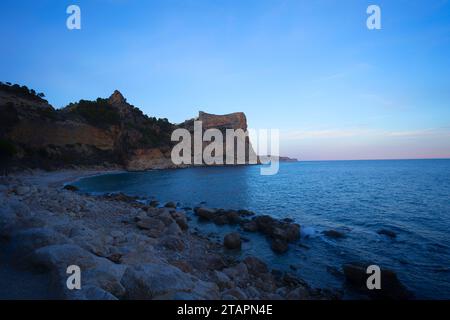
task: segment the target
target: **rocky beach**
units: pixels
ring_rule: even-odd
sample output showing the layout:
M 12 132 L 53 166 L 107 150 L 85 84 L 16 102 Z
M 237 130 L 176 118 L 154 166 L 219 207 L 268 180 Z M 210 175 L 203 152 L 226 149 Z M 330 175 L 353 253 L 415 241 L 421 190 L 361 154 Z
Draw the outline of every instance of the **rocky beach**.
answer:
M 241 249 L 242 240 L 238 232 L 231 232 L 219 241 L 209 238 L 190 225 L 192 218 L 221 225 L 227 224 L 249 231 L 258 232 L 269 238 L 272 250 L 280 254 L 287 251 L 289 244 L 300 238 L 300 226 L 290 221 L 277 220 L 267 216 L 257 216 L 245 210 L 230 210 L 206 208 L 179 208 L 175 202 L 163 204 L 122 194 L 114 194 L 95 196 L 77 192 L 77 188 L 67 184 L 83 177 L 110 172 L 176 168 L 169 156 L 174 143 L 170 137 L 173 130 L 183 128 L 192 132 L 194 121 L 202 121 L 204 130 L 215 128 L 224 132 L 228 129 L 247 129 L 247 120 L 242 111 L 221 116 L 200 112 L 198 117 L 176 125 L 166 120 L 147 116 L 128 102 L 117 89 L 108 99 L 99 98 L 95 101 L 81 100 L 56 110 L 39 94 L 25 86 L 0 83 L 0 112 L 2 116 L 0 135 L 3 175 L 0 186 L 0 234 L 3 250 L 1 272 L 7 280 L 2 285 L 2 297 L 84 299 L 325 299 L 338 297 L 333 293 L 309 287 L 306 282 L 288 273 L 271 269 L 257 257 L 248 256 L 240 261 L 227 253 Z M 69 290 L 66 284 L 68 266 L 80 267 L 82 285 L 80 290 Z M 243 142 L 248 153 L 254 152 L 247 137 Z
M 336 292 L 312 288 L 303 280 L 287 272 L 273 270 L 256 257 L 247 257 L 240 262 L 226 253 L 230 250 L 240 250 L 239 232 L 227 235 L 222 243 L 209 239 L 192 229 L 189 221 L 194 217 L 171 202 L 159 207 L 156 202 L 148 202 L 121 194 L 97 196 L 79 194 L 66 183 L 78 178 L 106 172 L 95 170 L 63 170 L 54 172 L 34 171 L 1 178 L 0 193 L 1 212 L 0 219 L 0 233 L 4 252 L 10 252 L 3 259 L 1 268 L 5 268 L 6 260 L 10 269 L 28 276 L 29 281 L 46 285 L 47 297 L 66 299 L 298 299 L 329 299 L 340 298 Z M 215 210 L 207 208 L 195 208 L 195 216 L 199 219 L 207 219 L 219 224 L 235 224 L 264 234 L 271 238 L 273 250 L 281 252 L 287 249 L 287 243 L 299 237 L 299 226 L 289 221 L 280 221 L 266 216 L 250 217 L 254 214 L 245 210 L 237 211 Z M 78 265 L 81 270 L 82 290 L 68 290 L 66 284 L 67 277 L 66 268 L 71 265 Z M 7 281 L 3 286 L 3 291 L 13 292 L 22 289 L 20 284 Z

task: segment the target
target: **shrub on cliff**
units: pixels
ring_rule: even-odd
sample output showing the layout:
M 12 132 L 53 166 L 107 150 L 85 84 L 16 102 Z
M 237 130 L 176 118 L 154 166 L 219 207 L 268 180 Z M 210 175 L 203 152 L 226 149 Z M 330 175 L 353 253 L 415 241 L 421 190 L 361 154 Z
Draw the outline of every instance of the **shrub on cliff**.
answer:
M 145 146 L 150 147 L 161 147 L 170 146 L 171 142 L 171 136 L 174 126 L 166 118 L 162 118 L 148 117 L 145 126 L 138 129 L 142 135 L 140 143 Z
M 36 93 L 36 91 L 32 89 L 30 89 L 26 86 L 21 86 L 17 84 L 12 84 L 9 82 L 5 82 L 7 83 L 0 82 L 0 91 L 7 92 L 5 93 L 13 94 L 19 97 L 38 102 L 48 102 L 44 99 L 45 95 L 42 93 Z
M 120 116 L 116 109 L 112 108 L 107 99 L 98 98 L 96 101 L 80 100 L 78 103 L 74 104 L 73 103 L 69 104 L 67 108 L 70 112 L 78 115 L 85 119 L 89 123 L 95 126 L 100 127 L 107 127 L 113 125 L 120 125 Z

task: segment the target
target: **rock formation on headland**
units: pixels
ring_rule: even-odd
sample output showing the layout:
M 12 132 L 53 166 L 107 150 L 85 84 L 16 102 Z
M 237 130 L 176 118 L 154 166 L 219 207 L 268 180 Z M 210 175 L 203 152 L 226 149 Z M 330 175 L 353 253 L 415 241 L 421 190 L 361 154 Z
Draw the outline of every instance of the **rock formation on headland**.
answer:
M 94 101 L 80 100 L 61 109 L 55 109 L 39 94 L 23 86 L 5 84 L 1 83 L 0 88 L 0 141 L 2 145 L 9 144 L 14 151 L 11 166 L 52 169 L 71 166 L 119 166 L 131 171 L 175 167 L 171 160 L 171 150 L 175 142 L 171 142 L 171 133 L 178 127 L 188 128 L 196 120 L 202 120 L 204 130 L 211 128 L 226 129 L 247 129 L 247 122 L 244 113 L 235 113 L 227 115 L 214 115 L 200 112 L 198 118 L 187 121 L 179 125 L 172 124 L 166 119 L 159 119 L 145 115 L 139 109 L 128 103 L 121 93 L 117 90 L 107 99 L 98 98 Z M 248 150 L 253 151 L 247 139 L 246 144 Z
M 182 128 L 184 128 L 191 132 L 192 136 L 194 133 L 194 124 L 196 121 L 200 121 L 202 125 L 202 136 L 206 130 L 213 129 L 218 129 L 221 133 L 223 138 L 222 143 L 223 141 L 222 160 L 223 164 L 244 164 L 239 162 L 237 154 L 238 144 L 243 143 L 245 153 L 242 160 L 246 164 L 250 163 L 254 164 L 258 162 L 257 156 L 251 144 L 248 136 L 242 137 L 238 136 L 233 139 L 233 144 L 228 144 L 226 137 L 228 129 L 237 130 L 247 131 L 247 120 L 245 115 L 242 111 L 224 115 L 219 115 L 209 114 L 199 110 L 199 116 L 194 119 L 187 120 L 179 125 Z M 226 158 L 228 154 L 233 154 L 233 163 L 228 163 Z M 202 152 L 209 143 L 210 142 L 202 142 Z M 191 150 L 195 151 L 193 145 Z M 195 156 L 193 151 L 192 158 Z

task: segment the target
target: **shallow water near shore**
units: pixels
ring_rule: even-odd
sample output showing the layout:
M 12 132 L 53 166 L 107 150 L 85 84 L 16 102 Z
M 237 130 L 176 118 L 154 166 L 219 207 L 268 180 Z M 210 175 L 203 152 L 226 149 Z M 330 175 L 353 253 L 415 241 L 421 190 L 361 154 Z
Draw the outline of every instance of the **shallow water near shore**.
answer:
M 315 287 L 342 289 L 344 281 L 341 271 L 342 264 L 355 261 L 368 261 L 396 271 L 400 279 L 418 298 L 437 299 L 450 299 L 450 188 L 450 160 L 394 160 L 389 161 L 338 161 L 281 163 L 279 174 L 272 176 L 260 176 L 260 166 L 220 167 L 208 167 L 101 175 L 82 179 L 74 183 L 81 191 L 96 194 L 119 192 L 157 200 L 163 203 L 169 201 L 179 202 L 181 207 L 205 206 L 219 208 L 252 210 L 258 214 L 268 214 L 278 218 L 291 218 L 302 225 L 302 239 L 291 247 L 286 255 L 275 255 L 263 236 L 241 232 L 250 241 L 244 242 L 242 253 L 235 255 L 257 255 L 274 268 L 290 269 Z M 206 223 L 198 223 L 193 219 L 194 226 L 203 234 L 215 233 L 218 242 L 222 235 L 235 227 L 224 227 Z M 329 229 L 338 230 L 346 236 L 341 239 L 326 238 L 321 232 Z M 377 233 L 381 228 L 395 232 L 396 237 L 392 238 Z

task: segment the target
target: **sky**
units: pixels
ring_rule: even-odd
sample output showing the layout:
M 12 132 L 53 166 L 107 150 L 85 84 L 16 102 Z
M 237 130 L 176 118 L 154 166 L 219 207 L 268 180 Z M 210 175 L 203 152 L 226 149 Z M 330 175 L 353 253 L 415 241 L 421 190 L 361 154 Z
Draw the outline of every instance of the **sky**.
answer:
M 450 158 L 450 0 L 444 0 L 195 0 L 86 0 L 82 1 L 48 0 L 33 1 L 1 0 L 0 5 L 0 80 L 25 85 L 45 94 L 50 103 L 58 108 L 79 100 L 107 97 L 116 89 L 120 90 L 128 101 L 150 116 L 164 117 L 176 123 L 195 117 L 199 110 L 211 113 L 224 114 L 239 111 L 245 112 L 250 129 L 280 129 L 280 154 L 306 160 Z M 66 8 L 74 3 L 81 8 L 81 30 L 69 30 L 66 26 Z M 381 30 L 368 30 L 366 8 L 373 3 L 381 8 Z

